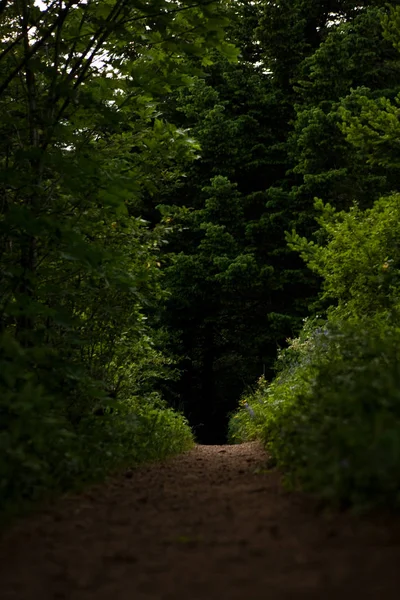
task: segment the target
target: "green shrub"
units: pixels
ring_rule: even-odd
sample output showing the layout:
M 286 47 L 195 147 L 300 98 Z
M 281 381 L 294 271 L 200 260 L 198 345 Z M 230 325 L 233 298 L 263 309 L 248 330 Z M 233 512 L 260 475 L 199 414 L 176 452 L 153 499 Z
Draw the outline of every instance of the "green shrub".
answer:
M 97 450 L 95 454 L 81 451 L 88 463 L 86 470 L 92 473 L 98 469 L 100 473 L 119 465 L 126 463 L 133 465 L 146 461 L 163 459 L 167 457 L 190 449 L 193 445 L 193 436 L 185 418 L 171 409 L 161 406 L 154 406 L 152 401 L 141 399 L 141 405 L 136 399 L 123 405 L 120 410 L 103 418 L 93 417 L 80 425 L 84 436 L 88 442 L 88 447 L 95 445 Z
M 127 464 L 131 466 L 145 461 L 162 459 L 190 448 L 193 444 L 192 432 L 183 416 L 166 407 L 156 395 L 115 402 L 112 410 L 106 408 L 99 417 L 92 413 L 84 417 L 74 424 L 67 416 L 63 398 L 53 396 L 40 385 L 34 366 L 43 359 L 38 348 L 23 348 L 10 336 L 3 335 L 0 339 L 0 515 L 4 518 L 23 509 L 48 494 L 74 488 L 88 481 L 99 480 L 111 470 Z
M 270 386 L 261 388 L 250 401 L 252 407 L 260 406 L 258 420 L 264 423 L 257 425 L 257 437 L 261 438 L 279 467 L 283 469 L 289 486 L 317 494 L 328 502 L 343 506 L 370 507 L 380 505 L 400 507 L 400 330 L 389 321 L 377 320 L 352 323 L 327 324 L 313 330 L 301 339 L 294 340 L 281 358 L 284 367 Z M 244 429 L 245 437 L 254 430 L 247 425 Z M 244 417 L 239 410 L 239 422 Z
M 254 441 L 260 438 L 262 433 L 262 427 L 265 421 L 264 410 L 264 395 L 267 388 L 267 383 L 264 377 L 260 377 L 255 391 L 243 395 L 240 402 L 239 409 L 230 415 L 228 426 L 228 443 L 233 444 Z
M 324 205 L 321 200 L 316 200 L 314 207 L 320 211 L 320 216 L 317 220 L 322 229 L 318 233 L 319 243 L 305 239 L 294 233 L 287 235 L 289 246 L 300 253 L 310 269 L 323 278 L 323 299 L 329 301 L 331 305 L 329 313 L 333 312 L 343 320 L 372 316 L 400 308 L 400 246 L 398 242 L 400 231 L 400 194 L 395 194 L 378 200 L 371 209 L 362 211 L 355 205 L 348 212 L 336 210 L 328 204 Z

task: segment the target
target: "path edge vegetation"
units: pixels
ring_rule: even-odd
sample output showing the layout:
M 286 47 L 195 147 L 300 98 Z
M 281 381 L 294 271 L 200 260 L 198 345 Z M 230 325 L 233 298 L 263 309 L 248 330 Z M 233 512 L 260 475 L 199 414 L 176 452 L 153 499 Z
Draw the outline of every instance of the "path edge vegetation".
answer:
M 151 224 L 142 217 L 142 199 L 155 197 L 165 182 L 179 174 L 178 159 L 194 160 L 197 148 L 187 133 L 166 120 L 158 108 L 165 96 L 182 86 L 189 86 L 213 49 L 234 60 L 238 52 L 224 38 L 224 2 L 113 0 L 77 2 L 18 0 L 0 5 L 0 106 L 1 110 L 0 183 L 2 198 L 0 214 L 1 284 L 0 313 L 0 512 L 5 518 L 44 498 L 99 479 L 120 466 L 161 459 L 190 449 L 195 441 L 185 416 L 165 403 L 156 384 L 177 378 L 176 359 L 164 343 L 167 335 L 158 317 L 164 297 L 159 250 L 169 236 L 167 223 Z M 199 68 L 187 71 L 186 56 L 199 56 Z
M 343 211 L 328 202 L 315 198 L 316 230 L 313 236 L 303 237 L 294 230 L 286 233 L 287 243 L 323 281 L 317 307 L 304 323 L 299 335 L 287 340 L 287 346 L 279 351 L 274 376 L 268 381 L 262 376 L 255 387 L 243 395 L 239 409 L 232 414 L 229 423 L 229 441 L 233 443 L 260 439 L 270 455 L 270 466 L 282 470 L 287 488 L 312 493 L 331 506 L 364 511 L 374 508 L 400 509 L 400 256 L 398 240 L 400 233 L 400 197 L 394 186 L 391 193 L 378 197 L 370 207 L 363 207 L 355 194 L 353 204 Z M 399 169 L 395 151 L 399 135 L 399 90 L 373 91 L 367 87 L 351 88 L 339 99 L 334 109 L 337 135 L 366 165 Z M 389 40 L 397 50 L 400 44 L 400 8 L 393 6 L 380 11 L 381 40 Z M 334 31 L 319 49 L 314 60 L 314 79 L 318 79 L 318 59 L 339 40 Z M 342 41 L 355 29 L 355 24 L 341 26 Z M 312 73 L 307 82 L 311 87 Z M 314 118 L 320 109 L 314 109 Z

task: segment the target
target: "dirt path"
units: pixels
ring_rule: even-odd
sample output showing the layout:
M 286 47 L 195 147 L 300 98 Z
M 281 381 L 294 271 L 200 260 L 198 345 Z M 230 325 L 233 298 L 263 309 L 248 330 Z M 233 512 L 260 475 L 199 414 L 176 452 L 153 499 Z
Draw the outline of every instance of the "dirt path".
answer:
M 265 463 L 265 455 L 257 444 L 245 444 L 240 446 L 198 446 L 192 451 L 165 464 L 143 468 L 99 486 L 80 496 L 62 500 L 53 508 L 19 523 L 0 540 L 0 598 L 6 600 L 199 600 L 364 599 L 388 600 L 400 597 L 400 518 L 360 519 L 343 515 L 328 518 L 318 513 L 314 505 L 301 496 L 285 494 L 280 486 L 278 474 L 257 472 Z

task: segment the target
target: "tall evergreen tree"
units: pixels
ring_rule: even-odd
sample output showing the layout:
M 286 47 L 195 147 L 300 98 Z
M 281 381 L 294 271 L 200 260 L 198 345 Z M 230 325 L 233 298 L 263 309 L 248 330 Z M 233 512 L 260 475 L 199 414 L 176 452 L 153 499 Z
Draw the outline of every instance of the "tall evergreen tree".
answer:
M 194 424 L 203 423 L 205 428 L 198 430 L 202 440 L 223 440 L 228 412 L 234 408 L 241 392 L 265 371 L 271 374 L 277 348 L 299 327 L 307 309 L 307 298 L 313 293 L 314 279 L 306 276 L 300 260 L 287 252 L 284 233 L 290 226 L 284 206 L 271 200 L 268 190 L 278 188 L 284 180 L 288 166 L 286 142 L 289 128 L 282 90 L 277 89 L 264 61 L 256 33 L 262 8 L 261 3 L 240 2 L 234 4 L 228 38 L 240 41 L 240 56 L 237 64 L 230 63 L 215 52 L 212 65 L 207 66 L 205 77 L 199 77 L 191 87 L 172 99 L 172 117 L 179 126 L 189 130 L 200 145 L 199 159 L 186 166 L 186 177 L 166 188 L 162 204 L 175 206 L 170 217 L 184 229 L 166 249 L 168 266 L 166 274 L 171 296 L 167 304 L 165 322 L 171 331 L 182 330 L 180 351 L 183 356 L 183 379 L 174 391 Z
M 301 179 L 292 190 L 293 201 L 300 209 L 317 195 L 339 208 L 348 208 L 354 200 L 364 207 L 369 207 L 381 194 L 392 190 L 396 180 L 396 172 L 368 164 L 360 152 L 355 152 L 345 139 L 341 130 L 340 107 L 343 101 L 350 107 L 352 99 L 344 100 L 354 88 L 368 87 L 370 95 L 392 97 L 399 91 L 399 65 L 395 49 L 384 36 L 381 22 L 388 8 L 370 7 L 361 12 L 350 21 L 331 31 L 315 53 L 303 61 L 295 89 L 297 102 L 293 132 L 290 138 L 290 155 L 294 165 L 293 172 Z
M 381 1 L 364 2 L 331 0 L 324 2 L 309 0 L 260 2 L 234 2 L 226 9 L 231 23 L 227 37 L 238 42 L 240 53 L 238 63 L 233 65 L 215 53 L 212 62 L 188 89 L 168 100 L 167 112 L 175 123 L 189 132 L 200 145 L 199 158 L 186 166 L 184 179 L 177 178 L 164 188 L 162 204 L 175 206 L 170 215 L 184 229 L 166 249 L 168 266 L 166 274 L 171 296 L 167 304 L 165 322 L 170 331 L 182 330 L 180 351 L 183 356 L 183 379 L 174 390 L 176 402 L 182 402 L 193 423 L 204 423 L 204 439 L 212 439 L 216 431 L 222 440 L 224 419 L 246 386 L 262 373 L 272 374 L 277 347 L 298 330 L 318 290 L 319 281 L 286 246 L 285 232 L 294 229 L 309 236 L 316 230 L 314 196 L 321 196 L 341 207 L 349 206 L 354 199 L 367 205 L 393 184 L 396 172 L 388 173 L 376 166 L 365 166 L 362 155 L 355 155 L 340 129 L 340 105 L 352 86 L 368 86 L 373 90 L 386 88 L 391 95 L 396 92 L 397 60 L 393 46 L 384 39 L 380 19 L 387 9 Z

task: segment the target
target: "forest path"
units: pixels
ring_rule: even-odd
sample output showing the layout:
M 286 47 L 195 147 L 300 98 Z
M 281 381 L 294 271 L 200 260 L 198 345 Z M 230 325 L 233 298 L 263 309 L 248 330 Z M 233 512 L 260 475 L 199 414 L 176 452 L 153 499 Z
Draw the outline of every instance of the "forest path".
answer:
M 258 600 L 292 599 L 317 600 L 368 598 L 378 600 L 400 598 L 400 518 L 359 519 L 346 515 L 325 516 L 319 513 L 314 504 L 301 495 L 285 493 L 280 486 L 278 473 L 265 472 L 266 455 L 258 444 L 245 444 L 237 446 L 197 446 L 193 451 L 162 464 L 147 466 L 113 479 L 82 494 L 62 499 L 53 508 L 21 520 L 0 539 L 0 596 L 2 600 Z

